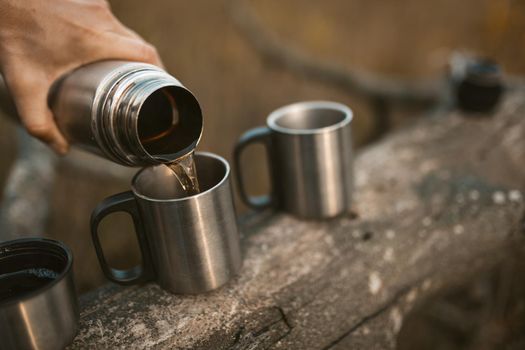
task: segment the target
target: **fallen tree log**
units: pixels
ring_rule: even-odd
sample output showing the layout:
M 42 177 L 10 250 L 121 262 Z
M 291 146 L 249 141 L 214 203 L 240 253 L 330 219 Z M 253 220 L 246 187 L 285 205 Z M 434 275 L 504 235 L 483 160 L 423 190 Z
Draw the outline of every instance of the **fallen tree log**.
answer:
M 508 95 L 499 111 L 491 116 L 466 117 L 457 112 L 442 112 L 422 119 L 415 125 L 395 133 L 359 153 L 356 160 L 355 214 L 324 222 L 301 221 L 283 214 L 263 213 L 253 214 L 242 220 L 244 264 L 241 274 L 221 289 L 207 294 L 191 296 L 172 295 L 151 284 L 126 288 L 108 286 L 83 296 L 80 330 L 72 348 L 102 348 L 267 349 L 345 349 L 349 348 L 384 349 L 394 348 L 404 317 L 417 304 L 439 289 L 465 280 L 476 271 L 493 266 L 524 247 L 525 133 L 525 92 L 519 91 Z

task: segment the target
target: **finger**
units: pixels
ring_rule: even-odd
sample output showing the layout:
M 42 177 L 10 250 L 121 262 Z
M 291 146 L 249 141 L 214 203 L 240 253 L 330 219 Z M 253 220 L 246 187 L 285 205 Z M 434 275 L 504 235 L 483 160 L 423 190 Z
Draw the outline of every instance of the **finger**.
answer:
M 91 42 L 91 46 L 89 49 L 91 56 L 97 60 L 104 59 L 121 59 L 148 63 L 163 67 L 163 64 L 154 46 L 142 40 L 120 35 L 113 33 L 106 33 L 104 40 L 98 40 Z
M 139 40 L 143 40 L 143 38 L 131 29 L 126 27 L 117 17 L 115 17 L 111 10 L 110 3 L 106 0 L 82 0 L 86 2 L 85 7 L 89 6 L 92 10 L 89 12 L 94 15 L 96 20 L 102 20 L 106 27 L 108 28 L 102 31 L 113 33 L 127 37 L 133 38 Z
M 56 152 L 60 154 L 67 153 L 69 146 L 67 141 L 59 130 L 56 124 L 51 111 L 47 105 L 47 97 L 49 85 L 45 84 L 36 88 L 32 87 L 35 85 L 20 86 L 18 83 L 11 90 L 15 103 L 18 114 L 22 122 L 29 134 L 39 139 L 50 146 Z
M 50 146 L 57 154 L 65 155 L 69 149 L 69 145 L 67 141 L 59 130 L 51 112 L 45 105 L 41 108 L 36 106 L 36 101 L 33 102 L 34 106 L 28 105 L 25 109 L 29 111 L 33 111 L 29 118 L 27 116 L 26 111 L 21 112 L 21 119 L 29 134 L 39 139 Z
M 125 26 L 116 18 L 114 18 L 115 24 L 113 28 L 109 31 L 122 36 L 144 41 L 144 39 L 137 33 L 131 29 Z

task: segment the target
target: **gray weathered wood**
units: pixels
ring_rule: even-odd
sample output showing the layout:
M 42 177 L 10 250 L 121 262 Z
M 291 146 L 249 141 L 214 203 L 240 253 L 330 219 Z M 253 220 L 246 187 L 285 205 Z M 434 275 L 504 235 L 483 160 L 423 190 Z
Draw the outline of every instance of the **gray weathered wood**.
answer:
M 524 244 L 523 232 L 525 175 L 525 93 L 516 91 L 508 97 L 499 112 L 488 118 L 462 116 L 457 112 L 428 116 L 415 125 L 392 135 L 383 141 L 360 152 L 355 163 L 356 177 L 355 211 L 359 217 L 353 219 L 350 215 L 325 222 L 305 222 L 283 214 L 261 213 L 243 220 L 244 246 L 244 266 L 241 274 L 225 287 L 204 295 L 188 296 L 172 295 L 151 284 L 126 288 L 108 286 L 83 297 L 80 331 L 71 348 L 262 349 L 341 349 L 352 348 L 383 349 L 394 348 L 396 336 L 408 311 L 418 302 L 441 287 L 463 280 L 475 271 L 497 264 L 514 248 Z

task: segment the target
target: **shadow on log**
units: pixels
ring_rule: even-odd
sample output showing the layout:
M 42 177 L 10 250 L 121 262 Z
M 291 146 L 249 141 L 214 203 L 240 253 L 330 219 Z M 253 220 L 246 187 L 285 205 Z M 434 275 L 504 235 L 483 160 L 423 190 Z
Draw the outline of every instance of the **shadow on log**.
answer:
M 505 260 L 509 253 L 524 245 L 523 226 L 525 178 L 525 93 L 516 91 L 508 96 L 498 112 L 490 118 L 463 118 L 457 111 L 422 119 L 410 128 L 398 132 L 360 152 L 355 163 L 356 175 L 355 208 L 358 218 L 343 217 L 325 222 L 304 222 L 283 214 L 259 213 L 243 219 L 241 226 L 244 236 L 244 266 L 240 275 L 225 287 L 204 295 L 187 296 L 171 295 L 152 284 L 127 288 L 108 286 L 83 297 L 80 331 L 72 348 L 105 348 L 266 349 L 393 349 L 405 318 L 412 308 L 443 288 L 461 283 L 478 271 L 489 269 Z

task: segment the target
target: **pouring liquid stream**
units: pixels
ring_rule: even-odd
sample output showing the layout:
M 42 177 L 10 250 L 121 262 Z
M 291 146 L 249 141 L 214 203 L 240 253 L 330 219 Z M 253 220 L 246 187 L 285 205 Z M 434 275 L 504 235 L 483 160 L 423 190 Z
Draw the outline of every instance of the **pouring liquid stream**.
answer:
M 196 167 L 194 159 L 194 151 L 174 161 L 166 157 L 155 157 L 171 170 L 171 173 L 175 179 L 176 186 L 181 188 L 186 196 L 196 195 L 200 193 L 200 185 L 199 185 Z M 170 194 L 171 190 L 167 189 Z M 175 190 L 175 192 L 181 192 L 176 190 Z
M 182 188 L 188 196 L 194 195 L 200 193 L 200 188 L 197 176 L 196 168 L 194 160 L 193 152 L 175 162 L 170 163 L 166 164 L 171 170 L 177 179 Z

